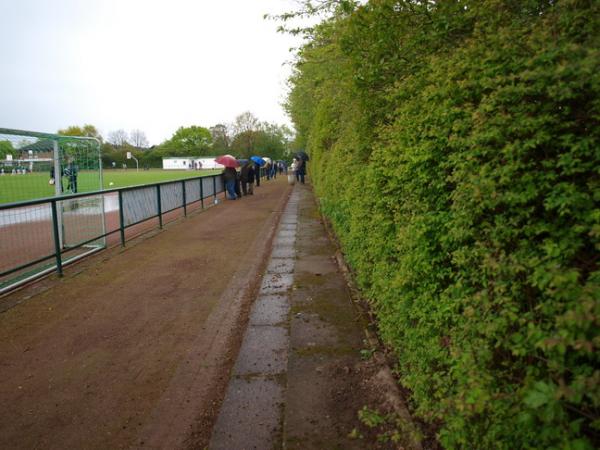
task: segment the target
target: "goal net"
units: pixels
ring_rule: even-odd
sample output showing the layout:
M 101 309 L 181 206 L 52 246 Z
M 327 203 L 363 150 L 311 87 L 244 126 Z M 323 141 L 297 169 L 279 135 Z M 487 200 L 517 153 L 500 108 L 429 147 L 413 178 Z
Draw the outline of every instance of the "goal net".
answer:
M 17 277 L 28 277 L 53 265 L 53 260 L 49 255 L 57 254 L 54 242 L 54 226 L 52 220 L 52 199 L 56 205 L 58 223 L 59 247 L 65 263 L 84 254 L 105 247 L 104 232 L 105 228 L 104 199 L 101 194 L 81 195 L 87 192 L 93 192 L 102 190 L 101 145 L 95 138 L 66 136 L 0 128 L 0 239 L 2 243 L 2 256 L 0 263 L 0 292 L 3 285 Z

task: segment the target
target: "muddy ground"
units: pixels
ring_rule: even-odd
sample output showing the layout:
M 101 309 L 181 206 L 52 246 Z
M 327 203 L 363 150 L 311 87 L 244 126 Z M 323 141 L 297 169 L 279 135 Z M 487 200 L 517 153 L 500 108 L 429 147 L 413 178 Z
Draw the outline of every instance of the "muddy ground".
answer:
M 181 448 L 187 445 L 200 446 L 207 441 L 238 349 L 249 307 L 259 283 L 273 230 L 291 189 L 281 176 L 276 182 L 263 182 L 253 196 L 227 202 L 166 226 L 163 232 L 155 231 L 129 243 L 125 249 L 114 248 L 66 269 L 65 278 L 51 277 L 0 299 L 0 304 L 12 306 L 0 315 L 0 402 L 2 409 L 0 424 L 0 448 L 123 448 L 140 447 Z

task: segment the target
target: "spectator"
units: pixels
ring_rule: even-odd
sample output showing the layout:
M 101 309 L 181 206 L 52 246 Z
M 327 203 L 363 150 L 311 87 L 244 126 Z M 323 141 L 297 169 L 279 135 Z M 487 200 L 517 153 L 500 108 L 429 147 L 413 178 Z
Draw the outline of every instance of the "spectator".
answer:
M 234 168 L 230 167 L 226 167 L 222 174 L 226 190 L 230 200 L 236 200 L 237 196 L 235 190 L 237 172 Z
M 236 170 L 235 187 L 235 192 L 237 197 L 240 198 L 242 197 L 242 194 L 240 186 L 241 182 L 241 178 L 240 174 L 241 173 Z
M 254 164 L 250 159 L 247 163 L 242 166 L 240 175 L 241 187 L 243 195 L 248 195 L 248 183 L 253 184 L 254 180 L 254 172 L 253 168 Z
M 260 182 L 261 168 L 259 164 L 255 163 L 255 175 L 256 185 L 257 187 L 260 186 Z
M 253 164 L 249 164 L 248 175 L 248 195 L 253 195 L 253 187 L 255 175 L 255 167 Z
M 302 158 L 298 158 L 297 161 L 296 176 L 296 180 L 301 182 L 303 185 L 305 182 L 306 167 L 306 163 Z

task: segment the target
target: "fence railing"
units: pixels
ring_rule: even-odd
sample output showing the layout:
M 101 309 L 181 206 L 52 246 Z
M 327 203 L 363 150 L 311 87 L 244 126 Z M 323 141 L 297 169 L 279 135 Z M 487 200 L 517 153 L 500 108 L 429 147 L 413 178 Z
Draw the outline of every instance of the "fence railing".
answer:
M 210 199 L 217 199 L 218 194 L 225 192 L 221 175 L 212 175 L 181 180 L 46 198 L 14 203 L 0 204 L 0 294 L 40 276 L 55 271 L 61 275 L 65 265 L 113 244 L 124 246 L 128 238 L 157 227 L 162 228 L 164 222 L 186 215 L 193 209 L 204 209 Z

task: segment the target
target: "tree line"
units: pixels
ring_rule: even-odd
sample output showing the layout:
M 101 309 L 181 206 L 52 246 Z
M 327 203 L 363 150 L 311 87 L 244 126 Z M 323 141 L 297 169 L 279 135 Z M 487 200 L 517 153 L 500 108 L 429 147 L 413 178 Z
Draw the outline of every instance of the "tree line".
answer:
M 211 127 L 195 126 L 181 127 L 175 131 L 171 137 L 158 145 L 149 147 L 147 137 L 142 130 L 136 129 L 128 133 L 122 129 L 109 132 L 106 138 L 101 135 L 95 126 L 88 124 L 81 126 L 70 126 L 57 132 L 62 135 L 94 137 L 101 142 L 103 166 L 108 169 L 114 166 L 119 168 L 127 162 L 127 152 L 131 152 L 138 160 L 141 167 L 162 168 L 162 158 L 180 156 L 186 157 L 199 156 L 216 156 L 222 154 L 232 154 L 239 158 L 247 158 L 252 155 L 267 156 L 275 160 L 289 158 L 292 152 L 294 135 L 288 126 L 261 121 L 252 112 L 243 112 L 232 123 L 215 125 Z
M 590 449 L 600 447 L 600 129 L 600 2 L 588 0 L 369 0 L 322 0 L 304 3 L 301 10 L 282 16 L 282 28 L 305 34 L 306 42 L 297 52 L 287 105 L 301 144 L 311 155 L 311 174 L 322 210 L 331 221 L 363 294 L 373 305 L 382 338 L 397 356 L 396 369 L 401 384 L 408 390 L 413 414 L 421 418 L 445 448 L 545 448 Z M 316 26 L 293 28 L 294 19 L 317 15 L 323 19 Z

